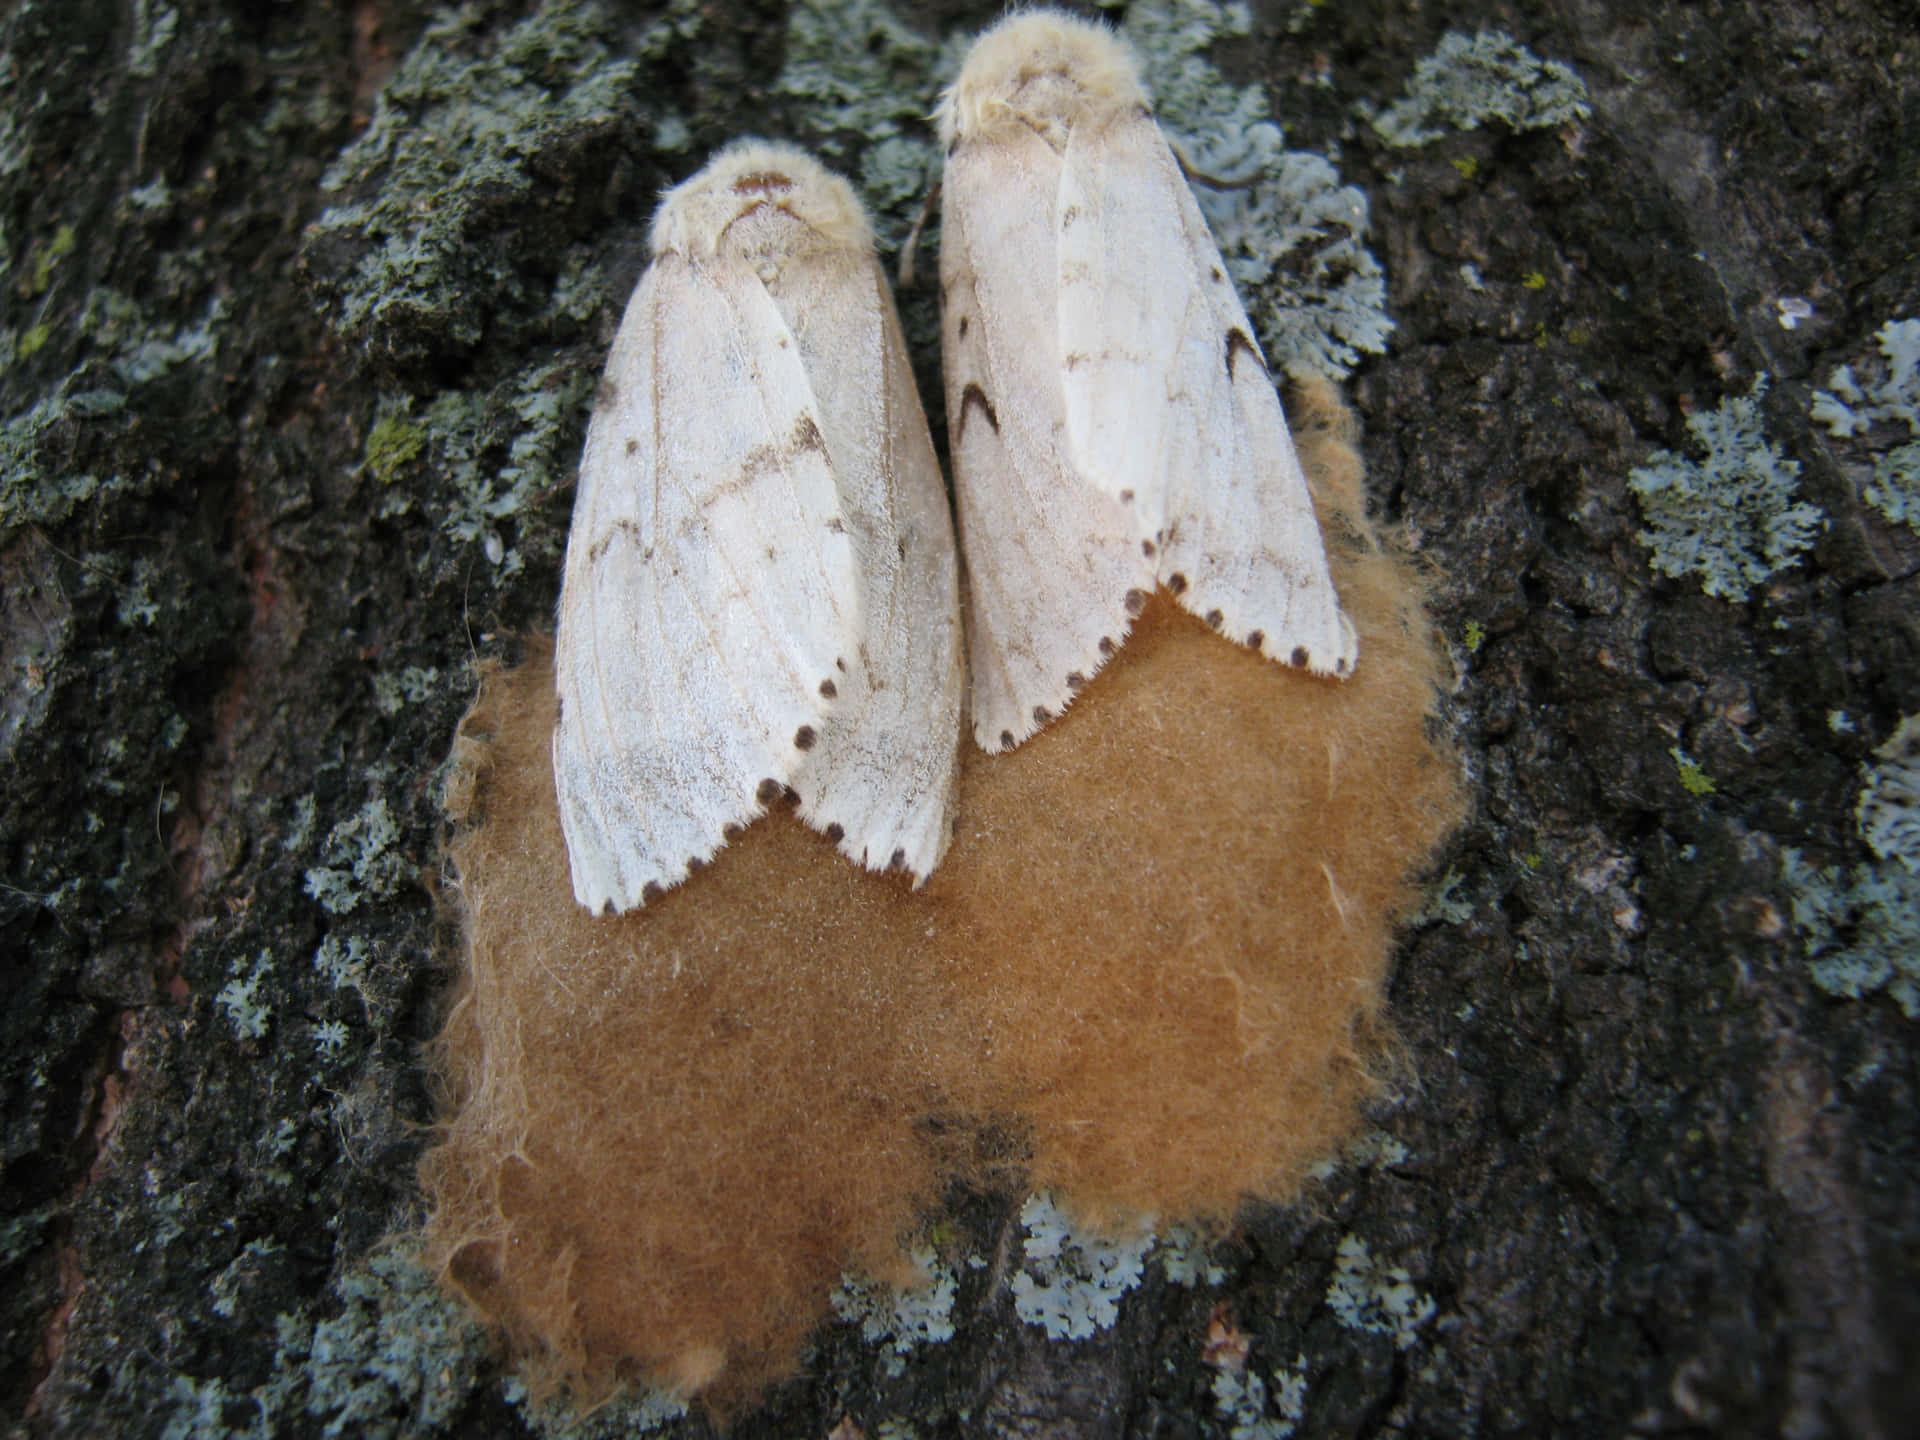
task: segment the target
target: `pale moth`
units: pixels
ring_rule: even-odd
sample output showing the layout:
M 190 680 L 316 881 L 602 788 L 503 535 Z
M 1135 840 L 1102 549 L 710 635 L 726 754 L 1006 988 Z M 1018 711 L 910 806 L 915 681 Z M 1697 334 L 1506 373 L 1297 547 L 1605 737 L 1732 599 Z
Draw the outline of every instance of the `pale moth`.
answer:
M 1113 653 L 1148 596 L 1161 584 L 1223 634 L 1271 658 L 1321 674 L 1346 676 L 1357 658 L 1357 635 L 1338 605 L 1304 475 L 1251 327 L 1177 160 L 1157 127 L 1132 53 L 1105 28 L 1047 10 L 1012 15 L 978 39 L 936 113 L 946 151 L 941 262 L 944 366 L 957 507 L 967 578 L 966 624 L 975 739 L 989 753 L 1014 746 L 1052 719 Z
M 945 493 L 890 296 L 864 213 L 848 184 L 793 147 L 738 141 L 663 199 L 650 230 L 654 259 L 635 290 L 613 345 L 585 444 L 564 570 L 555 659 L 559 706 L 552 742 L 555 783 L 576 898 L 595 913 L 628 910 L 678 882 L 766 808 L 786 803 L 858 864 L 928 876 L 949 842 L 963 675 L 954 542 Z

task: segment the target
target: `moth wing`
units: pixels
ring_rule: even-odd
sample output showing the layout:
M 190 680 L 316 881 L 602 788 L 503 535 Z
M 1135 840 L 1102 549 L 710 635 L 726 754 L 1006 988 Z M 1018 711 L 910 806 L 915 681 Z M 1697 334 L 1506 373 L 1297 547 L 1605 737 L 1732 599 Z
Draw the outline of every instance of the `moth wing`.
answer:
M 1156 546 L 1157 575 L 1188 609 L 1264 655 L 1324 673 L 1346 673 L 1357 656 L 1357 636 L 1338 604 L 1309 490 L 1253 330 L 1185 177 L 1151 117 L 1142 112 L 1075 129 L 1065 157 L 1061 191 L 1061 344 L 1070 361 L 1064 372 L 1072 451 L 1087 476 L 1117 495 L 1131 494 L 1142 537 Z
M 847 857 L 872 869 L 905 868 L 923 881 L 941 859 L 951 836 L 964 673 L 958 603 L 958 564 L 946 492 L 884 274 L 871 255 L 850 252 L 788 267 L 777 296 L 815 385 L 822 422 L 861 582 L 864 623 L 861 659 L 796 783 L 804 820 L 833 838 Z
M 723 844 L 728 827 L 745 823 L 801 768 L 803 731 L 819 732 L 831 706 L 820 687 L 857 662 L 859 583 L 812 392 L 781 317 L 751 268 L 722 259 L 695 263 L 668 251 L 648 269 L 624 318 L 586 443 L 565 566 L 556 659 L 560 703 L 553 741 L 556 789 L 578 900 L 593 911 L 640 905 L 649 886 L 670 887 Z
M 1111 492 L 1085 482 L 1068 453 L 1057 310 L 1058 274 L 1054 213 L 1060 176 L 1060 159 L 1037 134 L 959 143 L 947 160 L 942 244 L 943 352 L 959 529 L 966 576 L 964 610 L 974 738 L 989 753 L 1016 745 L 1061 711 L 1119 644 L 1155 576 L 1125 508 Z

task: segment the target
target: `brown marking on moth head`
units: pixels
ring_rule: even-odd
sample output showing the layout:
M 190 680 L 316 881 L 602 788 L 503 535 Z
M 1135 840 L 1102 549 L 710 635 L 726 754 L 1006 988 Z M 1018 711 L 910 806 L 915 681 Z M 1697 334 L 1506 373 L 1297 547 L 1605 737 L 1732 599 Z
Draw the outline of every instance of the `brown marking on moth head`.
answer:
M 961 401 L 959 431 L 963 435 L 970 414 L 973 408 L 977 407 L 995 434 L 999 431 L 997 416 L 991 403 L 981 386 L 970 382 L 964 387 Z
M 812 749 L 817 741 L 817 733 L 811 725 L 803 725 L 796 730 L 793 741 L 795 748 L 805 752 Z
M 1229 380 L 1235 378 L 1236 355 L 1243 352 L 1252 359 L 1263 377 L 1268 373 L 1257 348 L 1245 331 L 1236 327 L 1228 332 L 1225 342 L 1225 359 Z
M 1167 587 L 1173 595 L 1178 596 L 1185 592 L 1189 584 L 1187 577 L 1181 572 L 1173 572 L 1166 581 Z
M 1071 693 L 1077 694 L 1084 686 L 1087 678 L 1080 671 L 1072 671 L 1066 677 L 1066 682 Z
M 763 805 L 771 805 L 780 797 L 783 788 L 780 781 L 769 777 L 760 781 L 755 791 L 755 798 Z
M 838 822 L 828 824 L 824 832 L 826 838 L 837 844 L 845 837 L 844 827 Z
M 1309 662 L 1309 653 L 1305 646 L 1295 646 L 1289 657 L 1289 664 L 1299 668 L 1305 668 Z
M 656 902 L 665 892 L 659 883 L 655 881 L 649 881 L 642 887 L 641 896 L 641 903 L 644 904 Z
M 1264 642 L 1264 631 L 1256 629 L 1247 635 L 1246 644 L 1256 650 L 1260 650 Z
M 1046 706 L 1034 706 L 1032 716 L 1036 725 L 1045 726 L 1054 718 L 1052 713 Z
M 610 407 L 617 401 L 620 392 L 617 384 L 612 378 L 603 378 L 599 383 L 596 393 L 596 407 Z
M 1146 592 L 1138 588 L 1130 588 L 1126 593 L 1124 600 L 1126 610 L 1130 617 L 1138 617 L 1143 610 L 1148 598 Z
M 1098 650 L 1103 659 L 1111 659 L 1116 652 L 1117 648 L 1112 638 L 1107 636 L 1101 636 L 1098 645 Z
M 1000 748 L 1006 749 L 1012 748 L 1015 743 L 1013 733 L 1009 730 L 1003 730 L 1000 735 L 999 740 Z
M 906 859 L 904 848 L 897 848 L 890 856 L 887 869 L 892 870 L 898 870 L 905 867 Z
M 837 698 L 837 687 L 832 679 L 828 678 L 819 683 L 818 692 L 823 698 L 832 699 Z
M 794 181 L 788 176 L 777 171 L 757 171 L 743 175 L 733 182 L 732 190 L 736 195 L 769 197 L 782 194 L 794 188 Z
M 1209 627 L 1217 630 L 1222 627 L 1224 619 L 1223 613 L 1216 608 L 1207 612 L 1204 618 Z

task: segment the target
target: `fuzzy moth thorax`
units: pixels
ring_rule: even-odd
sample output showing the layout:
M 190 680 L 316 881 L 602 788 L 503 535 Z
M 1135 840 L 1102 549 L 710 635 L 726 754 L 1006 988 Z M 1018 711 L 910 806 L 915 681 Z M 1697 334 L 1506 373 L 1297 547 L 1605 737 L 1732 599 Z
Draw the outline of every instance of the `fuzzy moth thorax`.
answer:
M 649 238 L 655 256 L 671 251 L 691 258 L 729 253 L 750 260 L 787 257 L 817 251 L 872 251 L 871 229 L 850 185 L 797 147 L 745 139 L 723 149 L 704 169 L 666 194 L 654 218 Z
M 1059 149 L 1075 124 L 1117 112 L 1151 107 L 1132 51 L 1106 28 L 1053 10 L 1017 13 L 984 33 L 971 49 L 957 81 L 943 96 L 935 116 L 943 143 L 978 138 L 1025 127 L 1038 132 Z

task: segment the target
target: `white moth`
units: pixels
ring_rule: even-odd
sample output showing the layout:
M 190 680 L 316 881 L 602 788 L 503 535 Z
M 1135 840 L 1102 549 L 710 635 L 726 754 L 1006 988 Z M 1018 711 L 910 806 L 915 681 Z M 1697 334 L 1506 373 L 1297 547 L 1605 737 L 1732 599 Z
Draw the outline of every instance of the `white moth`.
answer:
M 947 151 L 941 264 L 948 419 L 968 592 L 966 615 L 975 739 L 988 752 L 1010 748 L 1052 719 L 1114 651 L 1151 592 L 1160 584 L 1217 629 L 1269 657 L 1322 674 L 1347 675 L 1357 656 L 1357 636 L 1338 605 L 1304 475 L 1252 329 L 1178 163 L 1154 121 L 1133 55 L 1106 29 L 1049 10 L 1013 15 L 979 38 L 936 114 Z
M 929 875 L 949 842 L 963 680 L 954 542 L 945 493 L 888 289 L 865 216 L 847 183 L 792 147 L 739 141 L 664 198 L 650 230 L 654 259 L 635 290 L 612 349 L 581 462 L 559 608 L 553 770 L 576 898 L 594 912 L 634 908 L 712 856 L 733 828 L 784 802 L 864 866 Z

